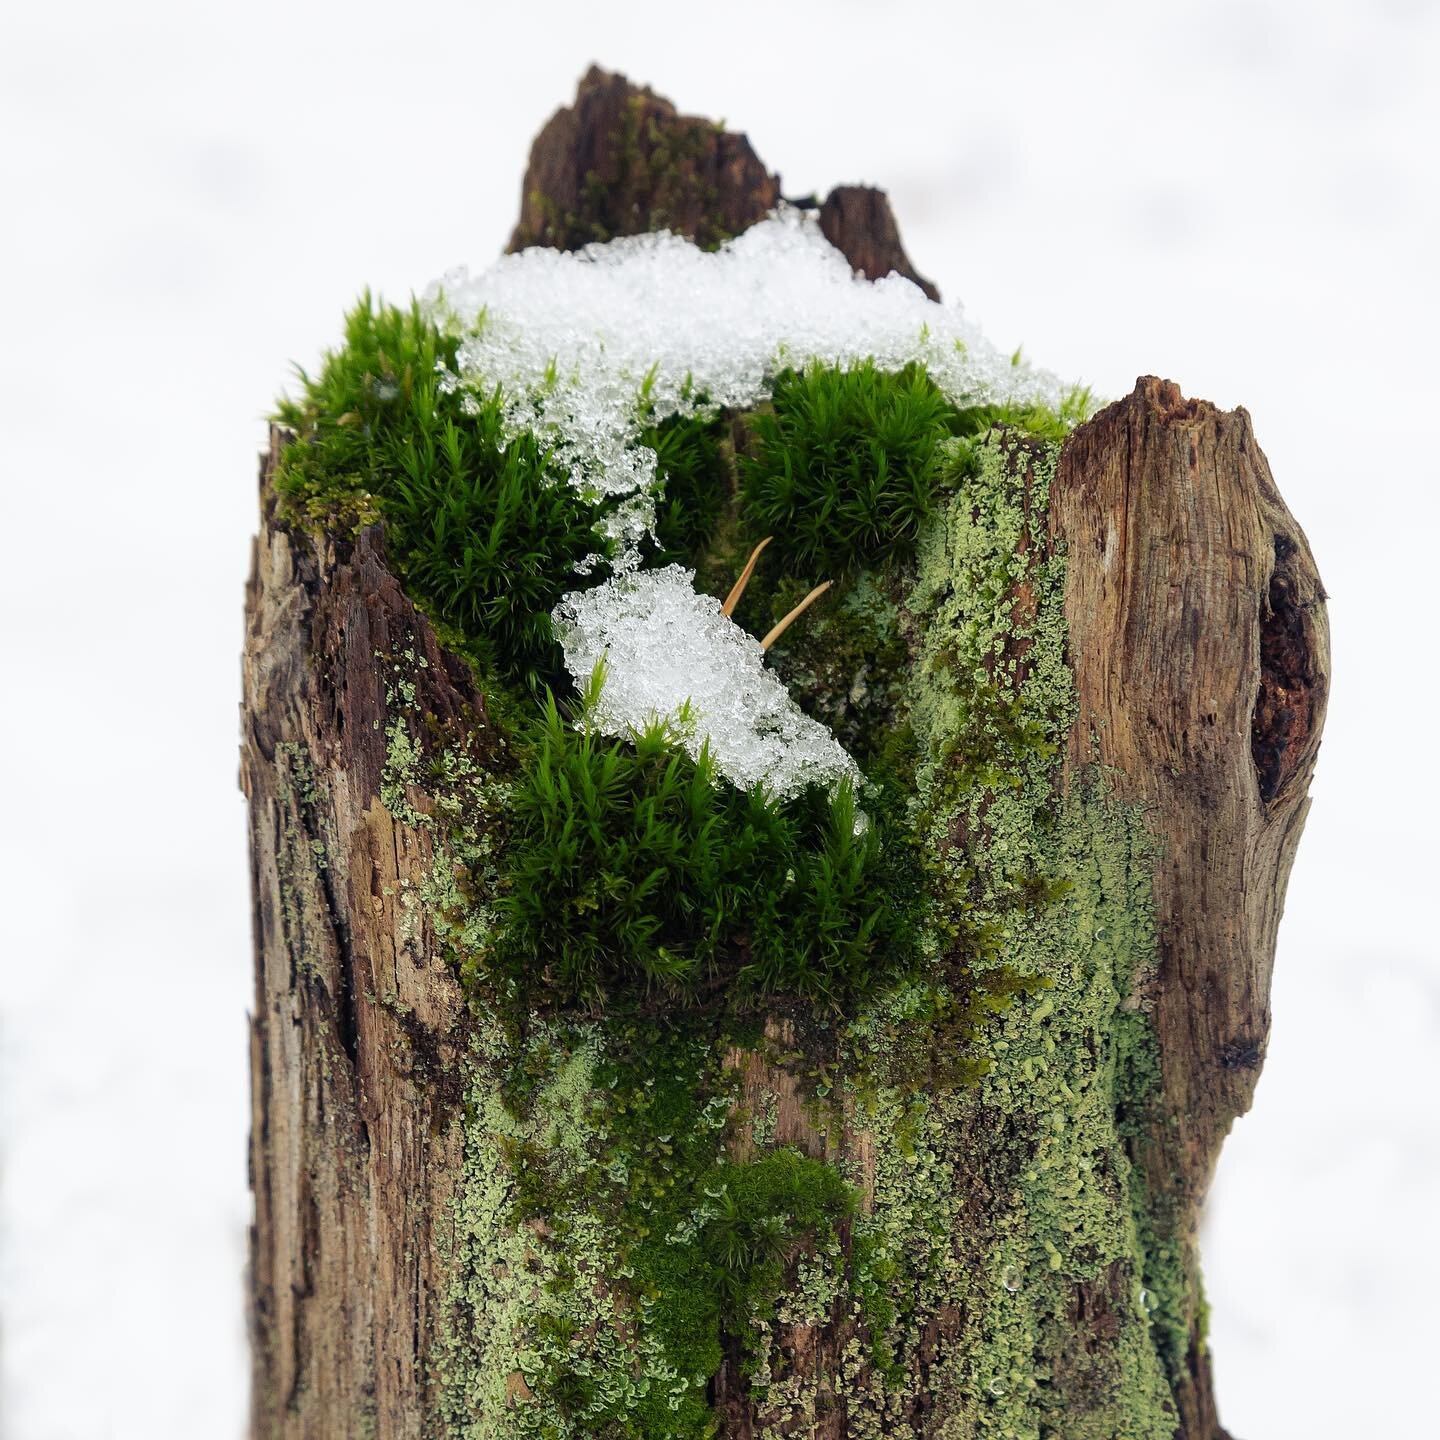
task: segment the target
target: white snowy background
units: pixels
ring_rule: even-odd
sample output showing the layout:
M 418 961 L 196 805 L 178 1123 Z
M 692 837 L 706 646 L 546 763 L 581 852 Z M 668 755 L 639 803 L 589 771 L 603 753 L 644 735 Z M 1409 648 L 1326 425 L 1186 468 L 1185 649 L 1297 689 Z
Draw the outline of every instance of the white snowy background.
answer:
M 859 179 L 889 187 L 912 259 L 999 342 L 1115 397 L 1152 371 L 1225 406 L 1245 404 L 1333 596 L 1335 688 L 1314 803 L 1281 934 L 1271 1051 L 1253 1113 L 1238 1123 L 1221 1162 L 1204 1238 L 1222 1416 L 1247 1440 L 1421 1435 L 1435 1414 L 1421 1394 L 1437 1353 L 1440 968 L 1435 937 L 1437 384 L 1440 6 L 1423 0 L 1166 3 L 735 3 L 707 6 L 346 0 L 15 4 L 0 10 L 0 475 L 3 479 L 3 969 L 0 990 L 0 1435 L 12 1440 L 239 1440 L 246 1406 L 241 1271 L 245 1224 L 249 919 L 243 809 L 235 783 L 241 610 L 262 418 L 292 359 L 313 363 L 363 285 L 401 299 L 459 261 L 482 267 L 509 236 L 528 141 L 593 58 L 750 134 L 791 195 Z

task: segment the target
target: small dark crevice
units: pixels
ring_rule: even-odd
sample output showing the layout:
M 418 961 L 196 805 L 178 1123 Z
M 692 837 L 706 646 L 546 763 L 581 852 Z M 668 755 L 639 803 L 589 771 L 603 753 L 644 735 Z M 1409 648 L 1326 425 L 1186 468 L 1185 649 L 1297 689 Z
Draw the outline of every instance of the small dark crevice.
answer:
M 1263 1062 L 1263 1049 L 1261 1045 L 1245 1039 L 1241 1039 L 1221 1045 L 1220 1051 L 1220 1065 L 1227 1070 L 1258 1070 Z
M 1260 684 L 1252 719 L 1251 749 L 1261 798 L 1266 805 L 1271 803 L 1296 769 L 1311 737 L 1315 712 L 1312 700 L 1314 676 L 1304 605 L 1298 597 L 1289 564 L 1296 553 L 1295 543 L 1284 536 L 1275 536 L 1275 566 L 1260 617 Z
M 293 1368 L 292 1381 L 285 1405 L 286 1411 L 293 1416 L 300 1413 L 301 1401 L 310 1379 L 311 1353 L 311 1334 L 308 1322 L 308 1308 L 302 1302 L 315 1296 L 322 1230 L 318 1204 L 309 1183 L 303 1177 L 297 1206 L 300 1231 L 299 1259 L 301 1272 L 298 1282 L 292 1280 L 291 1287 L 295 1302 L 292 1306 L 290 1340 Z
M 334 998 L 337 1035 L 352 1065 L 358 1067 L 358 1014 L 353 979 L 353 958 L 347 944 L 342 942 L 339 969 L 337 992 Z
M 314 794 L 307 794 L 301 786 L 296 797 L 295 813 L 301 833 L 313 857 L 310 866 L 311 877 L 324 907 L 325 915 L 337 953 L 338 982 L 333 1001 L 336 1032 L 353 1066 L 358 1064 L 358 1011 L 353 978 L 354 956 L 346 909 L 336 889 L 337 876 L 326 857 L 331 850 L 327 835 L 326 816 Z M 293 963 L 296 948 L 292 946 L 292 986 L 295 982 Z
M 344 910 L 336 893 L 333 874 L 328 866 L 319 870 L 319 880 L 338 953 L 338 981 L 334 1004 L 337 1035 L 352 1065 L 358 1066 L 358 1005 L 354 982 L 354 955 Z

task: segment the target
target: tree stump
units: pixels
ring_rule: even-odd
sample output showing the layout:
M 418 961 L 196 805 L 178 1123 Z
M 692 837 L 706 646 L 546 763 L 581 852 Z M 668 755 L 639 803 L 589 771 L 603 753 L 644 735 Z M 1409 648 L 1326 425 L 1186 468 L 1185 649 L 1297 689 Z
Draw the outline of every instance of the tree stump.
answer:
M 247 597 L 242 778 L 250 809 L 256 972 L 253 1030 L 252 1433 L 258 1438 L 575 1435 L 1218 1437 L 1196 1245 L 1197 1216 L 1229 1123 L 1248 1107 L 1266 1048 L 1275 935 L 1320 738 L 1329 670 L 1324 597 L 1307 543 L 1279 496 L 1245 411 L 1223 412 L 1149 376 L 1056 446 L 997 430 L 985 441 L 978 477 L 934 517 L 902 582 L 890 578 L 887 694 L 913 724 L 929 788 L 918 830 L 929 873 L 1009 973 L 1038 979 L 1007 996 L 980 983 L 947 1018 L 901 993 L 848 1016 L 780 998 L 749 1029 L 615 1071 L 610 1018 L 539 1016 L 522 1037 L 478 1012 L 456 965 L 485 940 L 466 929 L 504 831 L 506 731 L 473 668 L 442 641 L 396 577 L 382 522 L 328 530 L 283 517 L 273 480 L 290 435 L 276 427 L 261 468 L 261 525 Z M 595 70 L 535 142 L 514 245 L 572 246 L 669 225 L 712 245 L 765 216 L 781 192 L 747 142 Z M 759 1156 L 817 1163 L 842 1179 L 854 1203 L 793 1232 L 731 1225 L 776 1284 L 721 1289 L 718 1363 L 692 1376 L 652 1318 L 676 1297 L 610 1233 L 589 1175 L 649 1168 L 661 1196 L 672 1152 L 706 1128 L 736 1192 Z M 827 235 L 863 274 L 913 274 L 883 194 L 844 188 L 821 207 Z M 845 718 L 875 703 L 877 654 L 853 651 L 834 617 L 780 664 L 797 690 L 828 666 L 846 669 L 829 713 Z M 719 1246 L 726 1199 L 698 1197 L 693 1230 L 658 1255 L 687 1276 L 685 1250 Z M 687 1069 L 686 1135 L 661 1129 L 662 1062 Z

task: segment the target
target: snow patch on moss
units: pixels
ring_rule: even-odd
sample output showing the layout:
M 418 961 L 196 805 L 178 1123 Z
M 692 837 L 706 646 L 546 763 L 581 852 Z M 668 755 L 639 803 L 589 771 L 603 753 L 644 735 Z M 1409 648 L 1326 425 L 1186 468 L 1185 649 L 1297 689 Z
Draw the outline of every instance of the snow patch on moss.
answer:
M 764 667 L 762 645 L 724 614 L 718 599 L 694 591 L 694 572 L 675 566 L 618 578 L 598 588 L 568 594 L 553 614 L 569 671 L 583 690 L 599 663 L 606 677 L 585 717 L 605 735 L 627 738 L 657 720 L 674 721 L 676 737 L 694 757 L 707 744 L 720 771 L 742 790 L 761 785 L 775 798 L 789 798 L 813 783 L 829 787 L 848 780 L 858 791 L 862 779 L 858 767 L 825 726 L 802 713 L 781 681 Z
M 785 208 L 711 253 L 670 232 L 629 237 L 567 253 L 538 247 L 507 256 L 478 276 L 457 268 L 428 290 L 424 301 L 438 321 L 463 333 L 450 383 L 488 394 L 500 386 L 511 434 L 531 430 L 550 444 L 576 487 L 598 498 L 651 488 L 656 479 L 656 453 L 639 443 L 639 403 L 647 402 L 654 421 L 720 406 L 747 409 L 761 402 L 776 371 L 815 362 L 845 366 L 869 359 L 886 371 L 921 361 L 942 391 L 959 405 L 1042 402 L 1058 409 L 1065 389 L 1056 378 L 996 349 L 958 306 L 931 302 L 915 284 L 895 274 L 873 283 L 855 275 L 845 257 L 824 238 L 814 217 Z

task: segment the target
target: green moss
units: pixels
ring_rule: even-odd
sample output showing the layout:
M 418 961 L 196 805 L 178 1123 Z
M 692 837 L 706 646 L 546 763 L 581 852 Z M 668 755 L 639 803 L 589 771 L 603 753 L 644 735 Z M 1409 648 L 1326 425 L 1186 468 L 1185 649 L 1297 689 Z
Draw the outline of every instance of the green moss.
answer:
M 825 1257 L 839 1256 L 839 1226 L 853 1213 L 855 1194 L 833 1168 L 787 1149 L 771 1150 L 744 1164 L 724 1156 L 735 1093 L 721 1062 L 724 1042 L 701 1026 L 661 1027 L 649 1022 L 602 1025 L 542 1022 L 518 1045 L 492 1030 L 476 1053 L 466 1129 L 466 1159 L 456 1212 L 460 1238 L 449 1319 L 437 1366 L 452 1433 L 474 1440 L 508 1437 L 605 1435 L 643 1440 L 699 1440 L 714 1433 L 706 1387 L 731 1346 L 748 1347 L 791 1283 L 818 1296 Z
M 731 466 L 727 457 L 729 424 L 722 418 L 701 415 L 672 415 L 656 423 L 652 418 L 641 430 L 637 442 L 656 451 L 658 474 L 664 477 L 663 492 L 657 504 L 656 535 L 660 546 L 654 564 L 677 563 L 692 565 L 712 541 L 729 492 Z
M 718 1278 L 732 1327 L 771 1310 L 782 1287 L 783 1268 L 798 1235 L 814 1241 L 832 1240 L 836 1225 L 852 1213 L 854 1193 L 834 1168 L 789 1149 L 777 1149 L 749 1163 L 726 1163 L 715 1169 L 706 1188 L 719 1188 L 715 1214 L 702 1230 L 702 1250 Z
M 473 989 L 488 986 L 507 1004 L 557 1003 L 601 1008 L 641 998 L 707 997 L 730 987 L 752 994 L 793 995 L 838 1004 L 872 988 L 908 964 L 913 946 L 908 908 L 887 897 L 887 859 L 875 824 L 857 834 L 854 796 L 843 786 L 833 797 L 816 790 L 784 803 L 721 783 L 707 749 L 693 760 L 677 745 L 672 727 L 658 721 L 629 742 L 606 739 L 585 723 L 566 723 L 552 697 L 547 704 L 540 736 L 510 797 L 510 832 L 498 903 L 504 924 L 498 943 L 467 972 Z
M 858 566 L 877 567 L 910 557 L 940 498 L 974 468 L 980 440 L 996 425 L 1057 444 L 1090 409 L 1089 391 L 1071 390 L 1054 412 L 1041 404 L 957 407 L 945 398 L 918 362 L 890 372 L 866 361 L 847 368 L 819 365 L 781 372 L 775 379 L 770 403 L 745 419 L 752 438 L 739 462 L 745 521 L 754 534 L 775 536 L 771 559 L 795 577 L 834 577 Z
M 662 726 L 623 744 L 566 724 L 555 704 L 477 742 L 420 711 L 414 655 L 396 658 L 388 683 L 383 803 L 433 844 L 434 869 L 401 899 L 416 935 L 428 924 L 468 979 L 475 1025 L 448 1313 L 433 1360 L 450 1433 L 473 1440 L 606 1436 L 690 1440 L 715 1432 L 707 1386 L 724 1363 L 750 1393 L 761 1436 L 802 1432 L 835 1404 L 855 1440 L 913 1429 L 922 1408 L 950 1433 L 983 1437 L 1170 1437 L 1200 1299 L 1182 1219 L 1132 1163 L 1159 1083 L 1154 1042 L 1134 995 L 1155 954 L 1144 826 L 1089 776 L 1058 790 L 1060 747 L 1075 717 L 1063 618 L 1064 556 L 1051 553 L 1045 522 L 1054 446 L 1074 414 L 952 409 L 916 370 L 891 378 L 863 368 L 784 378 L 772 411 L 754 419 L 742 500 L 731 493 L 722 421 L 666 421 L 646 432 L 669 476 L 661 539 L 720 585 L 758 536 L 775 529 L 774 559 L 746 597 L 755 620 L 787 609 L 811 575 L 833 565 L 843 582 L 772 657 L 793 694 L 863 761 L 872 828 L 856 838 L 850 796 L 775 804 L 717 783 L 707 757 L 690 761 Z M 433 386 L 434 363 L 455 357 L 418 315 L 362 307 L 346 345 L 283 417 L 302 433 L 281 468 L 288 515 L 339 530 L 381 519 L 393 560 L 453 646 L 523 685 L 554 672 L 546 615 L 579 554 L 594 549 L 593 512 L 551 477 L 539 449 L 498 452 L 498 405 L 467 412 Z M 844 1171 L 775 1144 L 777 1104 L 743 1115 L 726 1057 L 744 1018 L 779 1008 L 801 1027 L 794 1052 L 769 1058 L 801 1080 L 816 1131 L 869 1135 L 873 1164 Z M 325 860 L 303 757 L 286 755 L 291 926 L 307 924 L 302 871 Z M 828 1327 L 841 1357 L 802 1374 L 787 1359 L 796 1326 Z M 1087 1347 L 1074 1344 L 1076 1305 L 1105 1318 Z M 1041 439 L 990 431 L 998 418 Z
M 748 1163 L 723 1162 L 698 1176 L 687 1198 L 692 1207 L 675 1228 L 657 1242 L 637 1245 L 631 1255 L 637 1282 L 649 1304 L 644 1313 L 679 1371 L 709 1378 L 719 1369 L 727 1341 L 753 1356 L 756 1325 L 769 1325 L 790 1273 L 803 1278 L 808 1256 L 835 1246 L 838 1224 L 852 1212 L 854 1193 L 833 1167 L 782 1148 Z M 697 1434 L 706 1434 L 712 1418 L 697 1407 Z M 664 1436 L 673 1432 L 657 1427 L 645 1433 Z M 741 1369 L 754 1370 L 753 1357 Z
M 920 528 L 929 514 L 952 409 L 920 365 L 912 365 L 899 372 L 884 372 L 868 361 L 847 369 L 820 366 L 782 372 L 774 382 L 771 405 L 747 418 L 752 440 L 739 464 L 746 521 L 753 533 L 774 536 L 774 560 L 793 574 L 829 576 L 858 565 L 874 565 L 912 550 Z
M 1155 1079 L 1146 1019 L 1130 1002 L 1135 981 L 1154 961 L 1147 886 L 1152 860 L 1139 819 L 1107 801 L 1097 780 L 1057 792 L 1058 744 L 1072 723 L 1074 699 L 1064 657 L 1063 556 L 1050 556 L 1044 531 L 1052 451 L 997 434 L 979 441 L 948 499 L 922 532 L 910 610 L 925 621 L 909 634 L 921 657 L 903 700 L 916 743 L 918 789 L 911 810 L 920 848 L 933 856 L 926 943 L 932 966 L 863 1007 L 843 1029 L 839 1067 L 846 1126 L 873 1136 L 868 1198 L 854 1222 L 851 1293 L 860 1327 L 833 1379 L 851 1437 L 907 1432 L 922 1411 L 958 1435 L 1168 1437 L 1176 1430 L 1170 1357 L 1184 1332 L 1170 1324 L 1166 1285 L 1184 1299 L 1188 1263 L 1151 1232 L 1167 1228 L 1130 1164 L 1127 1128 L 1141 1123 Z M 806 1421 L 826 1399 L 824 1389 L 778 1374 L 767 1390 L 766 1435 Z M 1104 1319 L 1087 1347 L 1074 1345 L 1076 1304 Z M 964 1065 L 934 1066 L 937 1049 L 968 1057 Z
M 419 307 L 377 306 L 367 294 L 347 318 L 344 345 L 327 356 L 317 376 L 300 372 L 301 395 L 278 406 L 277 419 L 297 434 L 282 454 L 275 481 L 285 516 L 340 533 L 383 520 L 388 558 L 412 595 L 452 636 L 458 649 L 484 669 L 531 687 L 563 675 L 548 613 L 570 585 L 574 564 L 603 547 L 594 530 L 596 513 L 551 466 L 547 454 L 530 434 L 506 438 L 499 395 L 478 399 L 442 387 L 435 366 L 454 367 L 457 338 L 440 333 Z
M 1097 778 L 1057 792 L 1058 749 L 1075 704 L 1064 659 L 1063 558 L 1049 555 L 1043 530 L 1052 451 L 997 434 L 980 441 L 920 537 L 910 592 L 863 578 L 829 618 L 850 617 L 795 649 L 798 690 L 809 706 L 830 706 L 857 654 L 895 657 L 882 728 L 905 733 L 912 792 L 897 765 L 886 842 L 918 867 L 877 884 L 926 896 L 921 961 L 874 990 L 841 991 L 838 1027 L 803 1033 L 794 1054 L 770 1056 L 810 1086 L 816 1128 L 869 1133 L 874 1169 L 843 1172 L 774 1145 L 774 1114 L 743 1115 L 722 1057 L 733 1040 L 733 985 L 705 989 L 708 970 L 736 979 L 747 936 L 721 942 L 680 991 L 685 1004 L 614 1005 L 595 1023 L 566 1019 L 556 991 L 525 1028 L 504 1033 L 486 1002 L 475 1013 L 485 1043 L 471 1091 L 450 1323 L 437 1357 L 453 1433 L 467 1437 L 708 1436 L 715 1422 L 706 1388 L 723 1361 L 741 1376 L 766 1436 L 802 1429 L 835 1404 L 856 1440 L 905 1431 L 922 1404 L 958 1433 L 988 1436 L 1170 1437 L 1197 1281 L 1174 1215 L 1144 1187 L 1129 1147 L 1147 1126 L 1158 1072 L 1147 1020 L 1131 997 L 1155 956 L 1147 893 L 1152 860 L 1139 819 L 1109 802 Z M 571 830 L 597 819 L 599 838 L 547 901 L 544 876 L 509 869 L 525 850 L 523 804 L 489 802 L 516 829 L 486 874 L 457 867 L 461 896 L 492 907 L 501 876 L 554 912 L 631 842 L 639 817 L 681 817 L 675 749 L 592 741 L 571 788 L 598 794 L 597 756 L 628 777 L 609 811 L 572 810 Z M 434 835 L 472 805 L 399 684 L 390 781 Z M 786 1361 L 791 1325 L 821 1326 L 844 1337 L 838 1369 L 798 1373 Z M 573 762 L 585 735 L 549 719 L 551 776 Z M 723 810 L 743 798 L 712 786 L 698 792 L 701 820 L 724 832 Z M 604 940 L 611 989 L 644 989 L 622 978 L 635 946 Z M 661 887 L 692 904 L 710 891 L 683 863 Z M 658 927 L 681 947 L 705 929 L 675 909 Z M 1074 1345 L 1075 1306 L 1106 1318 L 1088 1348 Z M 553 953 L 533 936 L 516 944 L 513 977 L 524 986 L 524 958 Z M 468 930 L 488 958 L 514 919 L 505 911 L 500 930 Z M 594 916 L 627 890 L 613 879 L 596 888 Z M 541 752 L 520 755 L 520 789 Z M 869 758 L 882 771 L 883 736 Z

